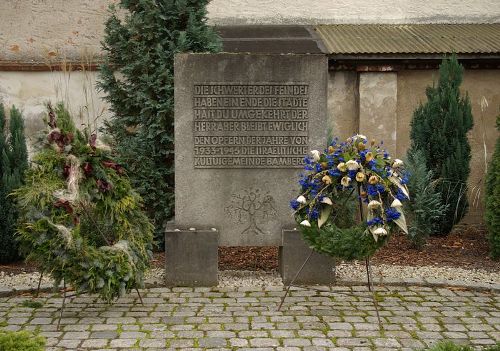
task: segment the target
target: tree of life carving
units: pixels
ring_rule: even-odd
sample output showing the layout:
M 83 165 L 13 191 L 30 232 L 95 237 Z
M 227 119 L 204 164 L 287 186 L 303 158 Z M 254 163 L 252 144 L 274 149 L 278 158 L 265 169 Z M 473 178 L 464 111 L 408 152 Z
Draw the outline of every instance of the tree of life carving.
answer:
M 259 189 L 247 189 L 238 193 L 234 193 L 231 198 L 229 205 L 225 207 L 225 212 L 237 222 L 240 223 L 248 223 L 248 227 L 242 231 L 242 235 L 264 235 L 264 231 L 260 229 L 257 223 L 257 220 L 265 221 L 276 215 L 275 202 L 273 198 L 268 192 L 264 192 Z

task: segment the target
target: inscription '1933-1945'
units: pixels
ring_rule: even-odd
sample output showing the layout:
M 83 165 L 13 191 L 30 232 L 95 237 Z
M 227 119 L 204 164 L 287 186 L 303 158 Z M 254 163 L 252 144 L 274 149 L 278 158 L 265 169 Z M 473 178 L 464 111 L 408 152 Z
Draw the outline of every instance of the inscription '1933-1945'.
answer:
M 309 86 L 303 83 L 255 83 L 251 84 L 229 83 L 202 83 L 194 85 L 193 105 L 194 115 L 194 168 L 302 168 L 303 156 L 308 152 Z

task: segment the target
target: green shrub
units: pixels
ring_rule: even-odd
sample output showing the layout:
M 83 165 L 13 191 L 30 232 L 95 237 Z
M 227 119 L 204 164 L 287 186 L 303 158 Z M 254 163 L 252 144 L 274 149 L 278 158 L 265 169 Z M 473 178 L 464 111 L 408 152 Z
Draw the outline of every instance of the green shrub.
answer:
M 440 228 L 438 224 L 445 212 L 448 206 L 442 203 L 441 194 L 436 191 L 436 181 L 433 181 L 433 173 L 427 169 L 423 152 L 420 150 L 411 149 L 407 155 L 406 169 L 410 174 L 408 186 L 411 196 L 407 206 L 410 220 L 409 231 L 408 235 L 414 247 L 418 249 L 422 248 L 429 236 L 438 232 Z
M 485 218 L 489 233 L 490 251 L 492 257 L 496 259 L 500 258 L 500 138 L 497 140 L 495 149 L 492 160 L 489 167 L 486 182 L 486 192 L 485 199 L 486 205 Z M 497 129 L 500 129 L 500 114 L 497 118 Z
M 213 29 L 206 24 L 206 5 L 209 0 L 145 0 L 139 1 L 121 0 L 119 6 L 128 12 L 124 19 L 116 14 L 116 9 L 112 7 L 112 15 L 106 24 L 103 46 L 108 61 L 102 66 L 99 85 L 105 93 L 113 114 L 106 126 L 106 131 L 113 137 L 120 162 L 126 165 L 132 183 L 145 201 L 148 215 L 155 225 L 157 238 L 163 240 L 164 223 L 172 216 L 174 205 L 174 136 L 173 132 L 174 122 L 174 54 L 181 52 L 216 52 L 220 47 L 220 43 Z
M 466 194 L 467 186 L 467 181 L 470 171 L 469 163 L 471 156 L 470 146 L 467 137 L 467 132 L 473 127 L 473 120 L 469 96 L 461 97 L 459 89 L 462 81 L 463 73 L 463 68 L 458 62 L 455 54 L 451 58 L 443 60 L 439 70 L 439 80 L 437 85 L 426 89 L 427 102 L 415 110 L 411 124 L 411 150 L 422 150 L 424 156 L 427 169 L 432 171 L 433 180 L 439 180 L 437 190 L 441 195 L 442 203 L 449 205 L 441 218 L 439 231 L 442 235 L 449 233 L 454 225 L 462 219 L 468 209 L 468 202 Z
M 10 118 L 8 132 L 6 129 L 6 119 L 5 110 L 2 104 L 0 104 L 0 244 L 0 263 L 7 263 L 15 261 L 19 259 L 18 246 L 15 236 L 15 229 L 18 215 L 14 200 L 9 194 L 23 184 L 24 173 L 28 166 L 28 160 L 26 143 L 24 133 L 24 128 L 23 119 L 20 111 L 13 106 L 10 112 Z
M 123 167 L 114 160 L 108 146 L 99 144 L 94 133 L 81 132 L 74 127 L 70 115 L 61 103 L 54 111 L 49 104 L 49 130 L 44 147 L 33 156 L 33 166 L 26 173 L 26 184 L 15 191 L 21 213 L 18 231 L 22 247 L 28 254 L 27 258 L 35 261 L 43 272 L 50 273 L 57 285 L 63 280 L 80 292 L 94 293 L 104 300 L 109 301 L 143 285 L 143 277 L 151 257 L 153 227 L 142 209 L 142 198 L 132 189 Z
M 26 331 L 18 331 L 14 332 L 10 331 L 4 331 L 0 330 L 0 351 L 41 351 L 45 350 L 45 338 L 41 336 L 38 336 Z

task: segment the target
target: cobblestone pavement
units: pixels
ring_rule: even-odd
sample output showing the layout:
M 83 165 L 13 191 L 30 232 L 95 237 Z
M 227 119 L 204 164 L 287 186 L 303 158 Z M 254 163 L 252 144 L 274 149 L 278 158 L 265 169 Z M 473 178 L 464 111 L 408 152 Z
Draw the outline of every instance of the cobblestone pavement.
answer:
M 56 327 L 62 299 L 59 295 L 45 294 L 35 299 L 43 304 L 37 308 L 26 307 L 30 296 L 0 297 L 0 328 L 11 330 L 36 330 L 47 338 L 48 350 L 126 349 L 155 350 L 175 349 L 194 350 L 210 349 L 229 350 L 234 349 L 277 350 L 412 350 L 425 347 L 441 339 L 447 339 L 480 347 L 500 341 L 500 294 L 484 291 L 422 287 L 377 287 L 376 297 L 384 330 L 380 332 L 371 293 L 363 286 L 337 286 L 329 287 L 293 288 L 281 311 L 276 310 L 284 292 L 282 287 L 253 288 L 172 288 L 154 288 L 141 291 L 145 304 L 141 305 L 136 294 L 131 294 L 110 305 L 94 301 L 92 297 L 82 296 L 71 299 L 66 305 L 59 332 Z

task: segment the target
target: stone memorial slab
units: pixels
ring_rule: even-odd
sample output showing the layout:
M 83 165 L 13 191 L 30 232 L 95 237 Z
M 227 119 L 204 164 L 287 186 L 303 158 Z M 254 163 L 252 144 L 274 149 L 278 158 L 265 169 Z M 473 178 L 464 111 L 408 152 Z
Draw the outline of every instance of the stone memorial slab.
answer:
M 282 244 L 279 250 L 279 268 L 284 284 L 289 284 L 293 281 L 294 285 L 302 285 L 319 284 L 328 285 L 335 282 L 335 276 L 333 272 L 335 265 L 335 260 L 330 256 L 316 252 L 311 253 L 311 250 L 303 239 L 299 230 L 295 229 L 283 229 L 282 240 Z
M 283 227 L 293 225 L 294 221 L 288 205 L 290 200 L 297 195 L 297 180 L 303 166 L 303 157 L 312 149 L 324 149 L 326 138 L 327 58 L 323 55 L 211 54 L 178 54 L 175 60 L 175 178 L 176 184 L 175 225 L 189 227 L 216 227 L 220 232 L 220 246 L 281 246 L 281 231 Z

